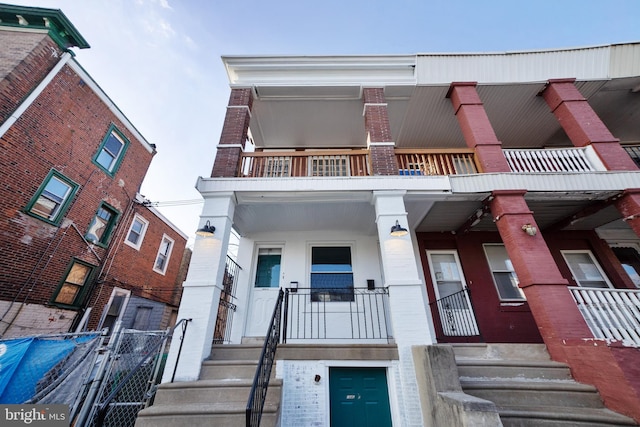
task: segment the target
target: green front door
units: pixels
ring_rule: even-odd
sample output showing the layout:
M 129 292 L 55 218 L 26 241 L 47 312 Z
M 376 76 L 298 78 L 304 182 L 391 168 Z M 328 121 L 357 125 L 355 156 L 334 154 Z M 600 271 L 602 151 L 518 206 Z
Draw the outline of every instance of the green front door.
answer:
M 392 427 L 386 372 L 386 368 L 336 368 L 330 368 L 330 411 L 331 427 Z

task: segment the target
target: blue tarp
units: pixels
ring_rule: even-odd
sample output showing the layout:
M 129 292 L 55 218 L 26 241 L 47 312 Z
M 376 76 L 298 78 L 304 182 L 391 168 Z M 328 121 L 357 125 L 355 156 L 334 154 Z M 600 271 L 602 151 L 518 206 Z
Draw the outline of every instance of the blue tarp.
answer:
M 7 340 L 0 340 L 0 403 L 7 404 L 18 404 L 30 400 L 37 392 L 38 384 L 49 371 L 74 350 L 77 344 L 92 339 L 95 335 L 87 335 L 73 339 L 40 339 L 35 337 Z

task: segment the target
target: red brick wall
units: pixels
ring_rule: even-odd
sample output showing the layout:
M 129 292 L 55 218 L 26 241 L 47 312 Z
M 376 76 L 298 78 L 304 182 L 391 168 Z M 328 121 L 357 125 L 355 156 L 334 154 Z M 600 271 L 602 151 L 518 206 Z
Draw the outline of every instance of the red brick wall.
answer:
M 364 111 L 365 127 L 371 145 L 369 145 L 372 171 L 373 175 L 398 175 L 398 165 L 394 150 L 394 144 L 384 145 L 377 145 L 374 143 L 379 143 L 392 142 L 391 128 L 388 115 L 388 111 L 383 88 L 363 88 Z
M 89 328 L 96 328 L 100 319 L 104 307 L 108 302 L 114 287 L 129 290 L 134 295 L 175 306 L 180 302 L 173 298 L 182 284 L 176 282 L 186 244 L 186 240 L 146 207 L 135 204 L 127 218 L 123 219 L 120 232 L 115 238 L 111 248 L 112 254 L 107 265 L 94 294 L 87 305 L 95 307 L 91 314 Z M 124 243 L 130 226 L 136 213 L 149 222 L 146 232 L 139 250 Z M 159 248 L 164 235 L 174 240 L 174 243 L 168 265 L 164 275 L 153 270 L 154 265 Z
M 21 102 L 46 75 L 60 59 L 62 52 L 58 45 L 45 34 L 41 33 L 35 33 L 0 30 L 0 75 L 0 123 L 3 123 L 18 106 Z
M 0 140 L 0 169 L 4 172 L 0 189 L 0 245 L 3 249 L 3 255 L 0 259 L 0 299 L 17 299 L 29 303 L 48 304 L 73 256 L 97 266 L 101 265 L 98 258 L 106 260 L 107 249 L 94 245 L 90 248 L 81 240 L 101 201 L 105 201 L 124 214 L 129 203 L 139 188 L 153 156 L 124 126 L 90 88 L 69 66 L 65 66 L 33 103 Z M 56 227 L 22 212 L 53 167 L 80 186 L 61 226 Z M 131 141 L 116 176 L 109 176 L 91 162 L 112 122 Z

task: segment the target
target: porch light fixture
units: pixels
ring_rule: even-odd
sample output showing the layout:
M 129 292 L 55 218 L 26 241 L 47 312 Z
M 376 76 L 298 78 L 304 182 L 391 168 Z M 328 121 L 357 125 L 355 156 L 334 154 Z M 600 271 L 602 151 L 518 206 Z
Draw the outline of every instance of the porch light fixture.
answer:
M 408 234 L 408 231 L 400 225 L 398 220 L 397 219 L 395 225 L 391 227 L 390 235 L 393 236 L 404 236 Z
M 535 236 L 537 233 L 537 229 L 536 227 L 531 225 L 532 224 L 525 224 L 522 226 L 522 230 L 530 236 Z
M 207 237 L 213 236 L 215 231 L 215 227 L 211 225 L 209 220 L 207 220 L 206 224 L 201 228 L 196 231 L 196 234 L 200 236 Z

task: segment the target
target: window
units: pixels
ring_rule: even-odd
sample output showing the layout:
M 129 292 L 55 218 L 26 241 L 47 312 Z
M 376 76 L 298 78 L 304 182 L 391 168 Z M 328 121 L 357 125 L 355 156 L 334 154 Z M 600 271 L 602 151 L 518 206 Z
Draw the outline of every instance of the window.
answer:
M 99 208 L 89 226 L 86 236 L 85 235 L 86 240 L 102 246 L 106 246 L 108 242 L 118 217 L 120 213 L 104 202 L 102 202 Z
M 63 280 L 52 298 L 52 303 L 72 307 L 76 307 L 80 305 L 83 297 L 88 287 L 88 283 L 94 268 L 93 266 L 74 259 L 71 263 L 67 271 Z
M 171 253 L 174 242 L 172 239 L 165 235 L 164 235 L 158 251 L 156 259 L 154 265 L 153 270 L 161 274 L 165 274 Z
M 144 218 L 137 214 L 136 214 L 132 222 L 125 240 L 126 244 L 138 250 L 140 249 L 142 242 L 148 226 L 148 222 Z
M 561 251 L 561 252 L 570 269 L 574 279 L 578 286 L 594 288 L 607 288 L 612 287 L 601 268 L 595 260 L 590 251 L 586 250 Z
M 93 159 L 94 163 L 95 163 L 106 172 L 111 175 L 114 175 L 118 168 L 123 158 L 129 142 L 119 130 L 112 124 Z
M 281 254 L 282 250 L 279 248 L 260 248 L 258 254 L 258 259 L 256 269 L 255 287 L 260 288 L 275 288 L 279 287 L 280 279 Z
M 136 309 L 135 316 L 132 327 L 132 329 L 141 330 L 145 330 L 149 329 L 152 310 L 152 307 L 142 306 L 138 306 Z
M 26 212 L 54 224 L 59 224 L 71 201 L 78 187 L 78 185 L 58 172 L 52 169 L 49 173 L 32 199 L 26 209 Z
M 353 285 L 354 281 L 351 260 L 351 247 L 312 247 L 311 280 L 311 301 L 353 301 L 354 297 Z
M 618 247 L 612 247 L 612 249 L 625 271 L 629 276 L 636 287 L 640 288 L 640 253 L 637 247 L 625 247 L 622 246 Z
M 119 320 L 127 305 L 130 297 L 130 291 L 116 287 L 113 290 L 108 303 L 105 307 L 98 329 L 108 328 L 108 333 L 110 336 L 113 332 L 117 322 Z
M 521 301 L 525 300 L 524 294 L 518 286 L 519 282 L 504 245 L 494 244 L 486 244 L 484 248 L 488 263 L 493 276 L 494 282 L 499 294 L 500 299 L 504 301 Z

